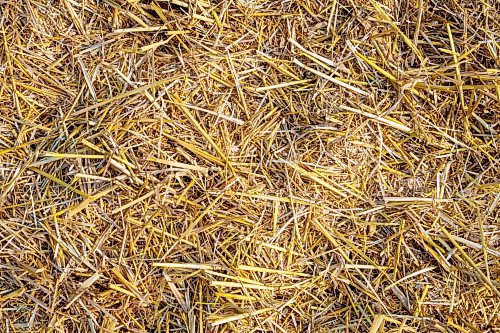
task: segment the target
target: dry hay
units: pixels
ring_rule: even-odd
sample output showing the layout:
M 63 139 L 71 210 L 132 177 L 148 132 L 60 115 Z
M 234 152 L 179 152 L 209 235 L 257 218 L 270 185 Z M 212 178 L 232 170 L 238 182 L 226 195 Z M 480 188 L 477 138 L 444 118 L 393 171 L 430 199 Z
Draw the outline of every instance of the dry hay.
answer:
M 327 0 L 265 1 L 137 0 L 0 0 L 0 329 L 7 332 L 498 332 L 500 299 L 499 264 L 500 162 L 500 3 L 496 0 Z

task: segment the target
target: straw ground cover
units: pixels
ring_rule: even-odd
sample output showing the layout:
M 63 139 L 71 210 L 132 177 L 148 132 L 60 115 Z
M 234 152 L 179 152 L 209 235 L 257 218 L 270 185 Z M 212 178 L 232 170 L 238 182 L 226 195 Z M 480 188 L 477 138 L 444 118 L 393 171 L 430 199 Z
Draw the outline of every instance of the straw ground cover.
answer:
M 500 6 L 497 0 L 301 0 L 279 1 L 123 0 L 0 0 L 0 327 L 3 332 L 495 332 L 500 325 L 499 238 L 500 190 L 500 71 Z

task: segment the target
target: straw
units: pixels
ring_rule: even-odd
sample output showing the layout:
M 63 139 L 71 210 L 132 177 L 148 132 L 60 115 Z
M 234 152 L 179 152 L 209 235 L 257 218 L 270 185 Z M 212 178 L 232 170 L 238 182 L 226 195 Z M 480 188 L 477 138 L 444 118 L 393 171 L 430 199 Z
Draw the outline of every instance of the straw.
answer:
M 0 332 L 174 333 L 435 332 L 497 332 L 500 322 L 500 11 L 499 1 L 361 0 L 241 1 L 218 0 L 0 0 Z

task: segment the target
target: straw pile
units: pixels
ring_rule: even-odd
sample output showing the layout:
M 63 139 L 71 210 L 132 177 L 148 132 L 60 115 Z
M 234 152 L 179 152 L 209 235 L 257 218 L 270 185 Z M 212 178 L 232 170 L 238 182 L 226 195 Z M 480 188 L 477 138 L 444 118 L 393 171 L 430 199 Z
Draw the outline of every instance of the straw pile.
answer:
M 498 332 L 500 304 L 499 232 L 500 206 L 500 3 L 496 0 L 469 1 L 463 0 L 293 0 L 289 1 L 135 0 L 0 0 L 0 329 L 7 332 Z

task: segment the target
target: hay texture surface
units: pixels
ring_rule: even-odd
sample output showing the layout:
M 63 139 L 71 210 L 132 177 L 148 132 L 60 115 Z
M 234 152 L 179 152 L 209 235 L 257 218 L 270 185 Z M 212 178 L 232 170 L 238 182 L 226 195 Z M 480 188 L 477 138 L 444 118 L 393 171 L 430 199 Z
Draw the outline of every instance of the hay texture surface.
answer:
M 0 0 L 0 332 L 300 332 L 500 332 L 500 3 L 496 0 L 223 0 Z

